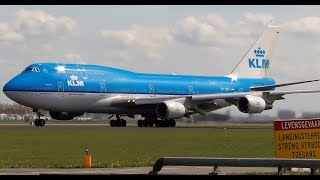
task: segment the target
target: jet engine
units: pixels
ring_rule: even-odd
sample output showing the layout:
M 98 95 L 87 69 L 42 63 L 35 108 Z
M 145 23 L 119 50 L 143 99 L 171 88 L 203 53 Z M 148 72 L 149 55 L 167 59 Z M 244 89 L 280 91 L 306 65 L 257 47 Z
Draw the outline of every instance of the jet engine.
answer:
M 49 112 L 49 113 L 51 117 L 52 118 L 58 120 L 71 120 L 75 117 L 77 116 L 81 116 L 85 113 L 81 112 Z
M 263 98 L 255 96 L 247 96 L 239 98 L 238 103 L 237 101 L 237 106 L 240 112 L 247 113 L 259 113 L 263 112 L 263 111 L 268 109 L 272 109 L 272 105 L 267 103 L 266 102 Z
M 172 101 L 164 101 L 164 102 L 157 105 L 156 109 L 156 113 L 159 118 L 166 119 L 177 119 L 181 118 L 185 116 L 187 112 L 187 110 L 184 105 L 178 102 Z

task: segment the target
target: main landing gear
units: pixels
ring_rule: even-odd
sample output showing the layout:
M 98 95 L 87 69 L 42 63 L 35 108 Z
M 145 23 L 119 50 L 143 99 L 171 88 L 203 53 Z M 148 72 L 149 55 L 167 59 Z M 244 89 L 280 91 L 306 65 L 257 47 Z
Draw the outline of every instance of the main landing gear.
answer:
M 176 121 L 173 119 L 160 119 L 159 121 L 157 117 L 150 116 L 152 117 L 145 117 L 145 119 L 143 120 L 139 120 L 137 121 L 138 127 L 174 127 L 176 126 Z M 110 126 L 113 127 L 126 127 L 127 121 L 123 119 L 121 119 L 121 115 L 116 115 L 116 120 L 110 120 Z M 109 118 L 109 119 L 113 117 L 113 115 Z
M 36 127 L 41 126 L 39 127 L 45 126 L 45 120 L 40 118 L 40 116 L 45 116 L 43 115 L 39 112 L 37 112 L 37 117 L 34 121 L 35 126 L 38 126 Z
M 158 119 L 153 120 L 151 119 L 145 118 L 145 120 L 138 120 L 138 127 L 154 127 L 152 126 L 159 127 L 175 127 L 176 123 L 177 122 L 173 119 L 168 119 L 156 120 Z
M 110 122 L 110 126 L 113 127 L 126 127 L 127 122 L 126 121 L 126 120 L 121 119 L 121 115 L 116 115 L 116 119 L 118 120 L 111 120 Z M 110 119 L 112 117 L 111 115 Z

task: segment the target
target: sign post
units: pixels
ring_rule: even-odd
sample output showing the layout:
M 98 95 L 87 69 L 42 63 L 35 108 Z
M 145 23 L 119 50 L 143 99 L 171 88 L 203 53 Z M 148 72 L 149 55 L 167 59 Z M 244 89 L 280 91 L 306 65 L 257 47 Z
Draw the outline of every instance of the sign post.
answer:
M 320 159 L 320 119 L 296 119 L 292 120 L 274 120 L 274 142 L 275 152 L 276 158 L 305 159 Z

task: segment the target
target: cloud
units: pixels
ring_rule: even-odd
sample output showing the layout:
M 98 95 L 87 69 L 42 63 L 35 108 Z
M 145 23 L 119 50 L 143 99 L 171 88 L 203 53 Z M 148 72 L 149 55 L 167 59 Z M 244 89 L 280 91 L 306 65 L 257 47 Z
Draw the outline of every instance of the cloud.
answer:
M 37 10 L 29 10 L 21 9 L 16 12 L 16 18 L 13 24 L 17 30 L 25 35 L 36 36 L 40 35 L 57 34 L 63 34 L 67 32 L 73 31 L 76 27 L 77 23 L 72 19 L 68 17 L 64 16 L 56 17 L 47 13 L 43 11 Z
M 274 17 L 273 16 L 269 14 L 259 13 L 246 12 L 244 15 L 245 20 L 250 23 L 258 24 L 263 25 L 265 26 L 270 24 L 273 19 L 274 21 Z
M 72 32 L 76 29 L 77 25 L 76 21 L 68 17 L 64 16 L 54 16 L 47 13 L 43 11 L 35 10 L 31 10 L 21 9 L 16 12 L 14 18 L 5 22 L 0 22 L 0 42 L 4 43 L 12 43 L 17 42 L 21 43 L 26 41 L 36 44 L 40 41 L 42 42 L 54 40 L 61 38 L 68 33 Z M 38 39 L 34 37 L 39 37 Z
M 146 58 L 149 59 L 154 60 L 158 60 L 162 59 L 162 57 L 159 53 L 153 52 L 149 52 L 146 54 Z
M 82 60 L 81 56 L 78 54 L 68 54 L 64 56 L 64 59 L 75 60 L 80 60 L 78 61 Z
M 77 54 L 66 54 L 65 56 L 64 54 L 63 60 L 66 61 L 74 63 L 84 63 L 83 58 L 82 59 L 81 55 Z
M 216 14 L 209 14 L 207 17 L 207 19 L 208 23 L 217 28 L 222 29 L 227 29 L 229 26 L 229 22 L 227 22 L 227 20 L 221 16 L 220 16 Z
M 168 45 L 173 39 L 168 29 L 166 28 L 156 28 L 144 27 L 136 25 L 133 25 L 130 29 L 126 30 L 109 30 L 105 29 L 100 31 L 100 35 L 108 40 L 114 41 L 120 44 L 120 45 L 129 46 L 137 46 L 147 48 L 157 48 Z
M 196 17 L 192 16 L 187 16 L 189 17 L 184 18 L 182 22 L 180 22 L 178 26 L 174 31 L 173 29 L 173 33 L 176 39 L 180 41 L 185 42 L 192 44 L 196 44 L 213 45 L 217 43 L 218 42 L 219 44 L 219 37 L 216 28 L 206 20 L 204 20 L 201 18 Z
M 20 42 L 24 40 L 24 39 L 23 35 L 20 34 L 16 32 L 11 30 L 10 26 L 6 23 L 0 23 L 0 42 Z
M 305 17 L 295 20 L 293 20 L 283 24 L 282 26 L 287 30 L 294 33 L 298 33 L 315 35 L 319 35 L 320 33 L 320 16 L 307 16 L 309 17 Z
M 231 22 L 218 14 L 210 14 L 203 16 L 188 16 L 184 18 L 174 26 L 170 28 L 164 27 L 147 27 L 136 25 L 134 25 L 127 29 L 112 30 L 108 29 L 99 30 L 99 34 L 106 39 L 109 45 L 113 47 L 124 47 L 129 48 L 133 47 L 142 48 L 158 48 L 167 47 L 171 44 L 178 42 L 193 46 L 221 47 L 222 46 L 241 46 L 247 42 L 249 38 L 256 38 L 262 31 L 257 32 L 257 26 L 264 26 L 270 22 L 270 20 L 274 18 L 272 15 L 267 14 L 246 12 L 243 16 L 242 19 L 235 22 Z
M 206 16 L 189 16 L 185 18 L 181 21 L 173 32 L 175 38 L 179 41 L 188 44 L 192 45 L 211 46 L 215 47 L 228 46 L 235 46 L 233 45 L 241 46 L 244 42 L 245 38 L 247 42 L 251 38 L 256 38 L 261 32 L 257 32 L 257 27 L 261 27 L 269 24 L 271 19 L 273 19 L 272 15 L 257 13 L 246 12 L 243 16 L 243 18 L 235 22 L 229 22 L 221 16 L 216 14 L 210 14 Z

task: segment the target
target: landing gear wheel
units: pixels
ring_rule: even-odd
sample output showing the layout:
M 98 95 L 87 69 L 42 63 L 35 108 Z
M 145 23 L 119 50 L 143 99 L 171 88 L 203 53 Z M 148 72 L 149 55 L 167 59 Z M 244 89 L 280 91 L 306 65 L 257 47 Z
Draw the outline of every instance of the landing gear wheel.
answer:
M 170 124 L 169 122 L 170 126 L 171 127 L 175 127 L 176 123 L 177 122 L 173 119 L 171 119 L 169 120 Z
M 44 119 L 39 119 L 38 122 L 39 122 L 39 126 L 43 127 L 45 124 L 46 123 Z
M 121 125 L 122 127 L 126 127 L 126 123 L 127 124 L 126 120 L 121 120 Z
M 167 118 L 164 122 L 164 127 L 170 127 L 171 121 L 168 119 Z
M 160 126 L 158 127 L 165 127 L 165 121 L 164 120 L 160 120 L 159 123 Z
M 121 125 L 121 120 L 117 120 L 115 121 L 116 123 L 116 127 L 120 127 Z
M 111 120 L 110 122 L 110 126 L 113 127 L 117 126 L 116 125 L 116 124 L 115 120 Z
M 154 126 L 154 122 L 153 121 L 149 121 L 148 124 L 149 127 L 153 127 Z
M 155 123 L 156 128 L 157 127 L 161 127 L 160 120 L 156 120 Z
M 35 126 L 38 126 L 36 127 L 40 126 L 39 120 L 37 119 L 35 119 L 34 122 Z
M 138 127 L 142 127 L 143 125 L 143 121 L 142 120 L 138 120 L 137 125 L 138 123 Z
M 40 119 L 41 115 L 42 116 L 44 115 L 39 112 L 38 111 L 36 108 L 35 110 L 33 111 L 37 113 L 37 117 L 34 121 L 35 126 L 38 126 L 36 127 L 40 126 L 41 126 L 41 127 L 45 125 L 45 120 L 44 119 Z
M 141 121 L 143 122 L 142 125 L 143 123 L 143 127 L 148 127 L 149 123 L 149 122 L 145 120 Z

